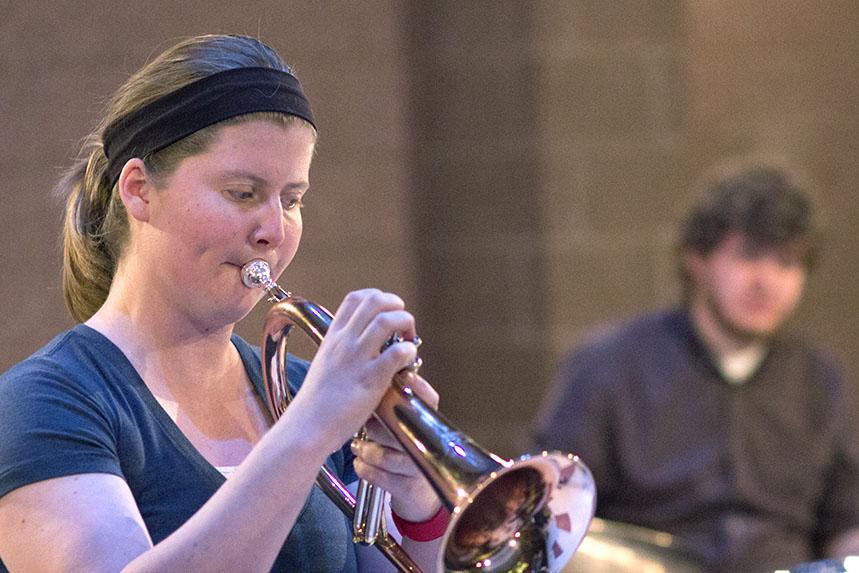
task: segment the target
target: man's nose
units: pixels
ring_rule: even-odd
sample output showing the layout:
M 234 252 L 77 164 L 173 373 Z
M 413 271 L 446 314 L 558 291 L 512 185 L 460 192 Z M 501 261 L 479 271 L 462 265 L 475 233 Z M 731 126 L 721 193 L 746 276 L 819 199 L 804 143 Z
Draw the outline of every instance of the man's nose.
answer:
M 778 257 L 772 256 L 763 256 L 755 263 L 755 274 L 758 280 L 767 285 L 775 285 L 783 281 L 789 269 Z

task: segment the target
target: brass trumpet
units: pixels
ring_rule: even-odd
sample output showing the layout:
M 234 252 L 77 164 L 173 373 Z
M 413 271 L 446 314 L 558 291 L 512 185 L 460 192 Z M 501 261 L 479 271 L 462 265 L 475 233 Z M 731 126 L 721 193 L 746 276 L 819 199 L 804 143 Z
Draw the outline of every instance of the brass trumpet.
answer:
M 551 452 L 505 460 L 489 452 L 454 427 L 413 393 L 409 385 L 412 374 L 407 368 L 396 375 L 374 414 L 395 437 L 420 468 L 452 516 L 442 540 L 435 570 L 447 573 L 467 572 L 534 571 L 558 573 L 572 556 L 586 534 L 594 514 L 596 493 L 593 479 L 587 467 L 575 455 Z M 268 263 L 258 258 L 243 266 L 242 281 L 249 288 L 264 288 L 273 304 L 265 321 L 262 348 L 263 371 L 268 406 L 275 420 L 282 414 L 291 398 L 286 379 L 286 341 L 291 328 L 297 325 L 317 343 L 321 342 L 333 318 L 332 314 L 321 306 L 285 291 L 272 280 Z M 345 514 L 355 516 L 355 497 L 324 465 L 317 478 L 317 484 Z M 383 528 L 375 545 L 400 571 L 413 572 L 421 570 Z

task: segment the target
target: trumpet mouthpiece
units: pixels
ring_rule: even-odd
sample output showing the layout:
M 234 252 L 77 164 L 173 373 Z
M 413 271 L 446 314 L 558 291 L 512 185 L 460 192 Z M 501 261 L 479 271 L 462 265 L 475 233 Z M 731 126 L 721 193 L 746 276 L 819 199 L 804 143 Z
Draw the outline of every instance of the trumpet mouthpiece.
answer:
M 290 292 L 283 290 L 271 277 L 271 269 L 269 263 L 262 259 L 255 259 L 248 262 L 242 267 L 241 276 L 243 284 L 248 288 L 262 288 L 268 293 L 270 302 L 277 302 L 292 296 Z
M 248 262 L 242 267 L 241 274 L 243 284 L 249 288 L 256 288 L 260 287 L 265 288 L 271 281 L 271 273 L 270 266 L 264 259 L 255 259 Z

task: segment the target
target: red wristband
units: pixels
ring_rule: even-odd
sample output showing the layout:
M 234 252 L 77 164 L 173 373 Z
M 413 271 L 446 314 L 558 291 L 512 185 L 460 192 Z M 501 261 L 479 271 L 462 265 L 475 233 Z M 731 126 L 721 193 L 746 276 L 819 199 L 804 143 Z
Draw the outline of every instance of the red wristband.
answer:
M 404 536 L 416 541 L 423 542 L 432 541 L 441 537 L 445 533 L 451 515 L 443 505 L 436 514 L 428 520 L 421 522 L 413 522 L 405 520 L 392 511 L 392 517 L 398 531 Z

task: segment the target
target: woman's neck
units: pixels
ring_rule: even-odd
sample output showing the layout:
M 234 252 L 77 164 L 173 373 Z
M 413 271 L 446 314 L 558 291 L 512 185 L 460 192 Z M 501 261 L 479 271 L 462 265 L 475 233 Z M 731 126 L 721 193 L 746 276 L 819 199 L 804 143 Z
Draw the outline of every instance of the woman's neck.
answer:
M 219 385 L 223 391 L 223 373 L 232 372 L 241 365 L 240 357 L 231 342 L 233 324 L 215 328 L 195 322 L 184 309 L 171 307 L 170 302 L 158 296 L 158 288 L 147 289 L 145 279 L 136 280 L 118 271 L 105 304 L 85 323 L 104 335 L 120 348 L 152 390 L 169 391 L 169 387 L 177 384 L 199 386 Z M 155 388 L 163 384 L 168 387 Z
M 231 342 L 232 324 L 218 325 L 213 322 L 218 319 L 206 315 L 207 304 L 194 305 L 198 301 L 181 299 L 182 291 L 158 284 L 158 279 L 118 272 L 113 281 L 108 299 L 86 324 L 108 337 L 121 349 L 165 412 L 200 453 L 213 465 L 238 465 L 269 427 L 269 420 L 252 384 L 237 348 Z

